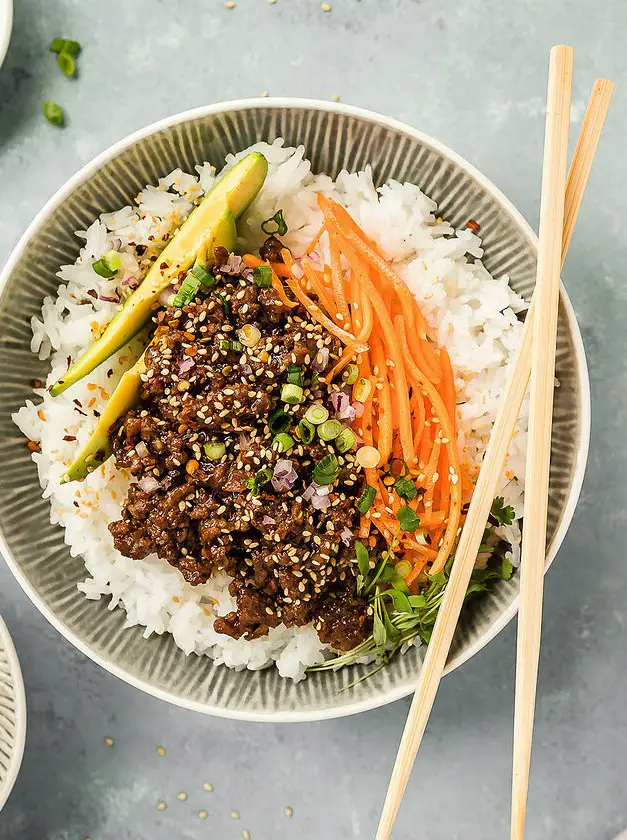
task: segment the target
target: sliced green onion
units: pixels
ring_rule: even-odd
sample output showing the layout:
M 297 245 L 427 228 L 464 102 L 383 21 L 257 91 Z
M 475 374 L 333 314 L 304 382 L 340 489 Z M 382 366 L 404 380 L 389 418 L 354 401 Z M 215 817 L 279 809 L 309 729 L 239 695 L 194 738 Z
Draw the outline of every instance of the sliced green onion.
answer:
M 357 509 L 361 514 L 365 514 L 372 506 L 376 497 L 376 489 L 370 485 L 366 485 L 362 494 L 356 505 Z
M 315 404 L 308 408 L 305 414 L 305 419 L 314 425 L 319 425 L 325 422 L 329 416 L 329 412 L 326 407 L 320 404 Z
M 195 276 L 188 274 L 184 279 L 180 288 L 176 294 L 172 305 L 176 308 L 181 308 L 190 304 L 196 295 L 200 287 L 201 283 Z
M 62 52 L 67 54 L 73 57 L 76 56 L 80 49 L 80 45 L 77 41 L 68 39 L 56 38 L 51 43 L 50 50 L 58 54 Z
M 355 433 L 349 428 L 344 428 L 340 434 L 335 438 L 335 447 L 342 454 L 350 451 L 354 446 L 357 440 Z
M 293 365 L 287 367 L 287 382 L 294 385 L 303 386 L 303 381 L 302 372 L 300 366 L 291 366 Z
M 338 437 L 342 430 L 341 422 L 333 419 L 332 420 L 328 420 L 318 426 L 317 431 L 320 438 L 325 441 L 331 441 Z
M 359 372 L 359 368 L 354 364 L 349 364 L 342 374 L 342 378 L 344 382 L 348 385 L 354 384 L 357 380 Z
M 283 212 L 280 208 L 273 216 L 261 223 L 261 227 L 264 233 L 268 235 L 277 235 L 282 236 L 286 234 L 288 230 L 288 227 L 283 216 Z M 272 224 L 274 227 L 271 229 Z
M 398 576 L 404 579 L 409 575 L 412 569 L 412 565 L 409 561 L 405 560 L 400 560 L 395 566 L 395 570 Z
M 333 483 L 339 475 L 340 469 L 339 463 L 335 455 L 329 454 L 321 459 L 315 466 L 312 475 L 313 480 L 316 484 L 323 485 L 328 485 Z
M 301 440 L 304 444 L 308 444 L 312 442 L 315 436 L 315 426 L 305 419 L 299 422 L 298 428 Z
M 223 295 L 219 293 L 215 292 L 215 296 L 220 302 L 224 313 L 228 318 L 231 314 L 231 308 L 230 301 Z
M 284 432 L 277 434 L 274 438 L 273 443 L 273 447 L 277 452 L 282 453 L 287 451 L 292 448 L 295 442 L 292 436 Z
M 394 484 L 394 488 L 399 496 L 410 501 L 416 497 L 418 491 L 413 481 L 404 477 L 399 477 Z
M 247 489 L 250 491 L 252 496 L 254 497 L 259 495 L 259 491 L 254 477 L 250 477 L 252 478 L 247 479 L 246 484 Z
M 298 404 L 302 401 L 304 393 L 301 386 L 294 384 L 287 383 L 282 386 L 281 397 L 282 401 L 289 404 Z
M 214 287 L 217 282 L 215 277 L 211 274 L 201 265 L 195 265 L 191 270 L 191 274 L 206 288 L 210 289 Z
M 415 531 L 420 526 L 420 520 L 414 510 L 405 504 L 398 511 L 396 515 L 400 525 L 403 530 L 409 532 Z
M 227 351 L 233 351 L 242 353 L 243 349 L 243 346 L 241 342 L 235 340 L 231 341 L 225 339 L 221 339 L 219 343 L 220 349 Z
M 42 105 L 43 112 L 46 119 L 52 124 L 56 126 L 64 126 L 64 115 L 60 106 L 55 102 L 44 102 Z
M 57 54 L 57 63 L 62 73 L 66 76 L 71 77 L 75 75 L 76 65 L 75 59 L 69 53 L 62 51 Z
M 315 391 L 319 388 L 320 382 L 320 375 L 317 371 L 312 374 L 310 387 L 311 391 Z
M 356 381 L 353 394 L 355 399 L 361 403 L 365 403 L 370 395 L 372 388 L 371 380 L 363 377 Z
M 226 451 L 225 443 L 214 441 L 204 443 L 204 450 L 207 457 L 211 460 L 220 460 L 225 455 Z
M 268 426 L 272 434 L 277 434 L 286 431 L 289 427 L 291 423 L 291 417 L 281 408 L 277 408 L 268 418 Z
M 271 479 L 273 474 L 273 470 L 269 468 L 263 468 L 257 472 L 254 479 L 257 486 L 262 486 L 268 483 Z
M 106 253 L 98 260 L 93 263 L 92 267 L 95 273 L 104 278 L 109 279 L 115 276 L 115 275 L 122 265 L 119 253 L 114 250 L 111 250 Z
M 266 265 L 261 265 L 253 268 L 253 279 L 256 285 L 261 288 L 267 288 L 272 286 L 272 271 L 270 267 Z

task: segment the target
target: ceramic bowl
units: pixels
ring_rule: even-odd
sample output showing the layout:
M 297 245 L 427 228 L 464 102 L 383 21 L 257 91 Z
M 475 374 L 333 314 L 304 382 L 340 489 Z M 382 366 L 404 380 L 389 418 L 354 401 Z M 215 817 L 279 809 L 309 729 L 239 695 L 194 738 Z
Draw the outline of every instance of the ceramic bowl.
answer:
M 1 67 L 7 52 L 12 32 L 13 16 L 13 4 L 12 0 L 0 0 L 0 67 Z
M 26 728 L 26 704 L 22 676 L 16 652 L 4 621 L 0 617 L 0 811 L 12 789 L 20 769 L 24 748 Z
M 306 100 L 264 99 L 219 104 L 183 113 L 147 127 L 109 148 L 78 172 L 43 208 L 17 245 L 0 278 L 0 382 L 0 464 L 0 525 L 3 551 L 14 574 L 37 608 L 79 649 L 114 674 L 153 695 L 201 712 L 242 719 L 301 721 L 345 715 L 382 705 L 411 693 L 424 651 L 414 649 L 350 691 L 339 690 L 360 675 L 359 667 L 317 674 L 298 684 L 280 679 L 275 669 L 258 672 L 236 672 L 193 655 L 186 658 L 169 636 L 144 640 L 141 628 L 124 629 L 125 616 L 120 610 L 108 611 L 106 601 L 87 601 L 75 586 L 85 575 L 80 558 L 71 558 L 60 529 L 49 524 L 48 502 L 42 500 L 36 470 L 9 416 L 29 397 L 32 378 L 45 378 L 46 368 L 30 351 L 30 317 L 38 312 L 44 295 L 56 293 L 58 266 L 75 260 L 80 245 L 73 232 L 86 227 L 98 214 L 131 203 L 140 188 L 179 166 L 191 172 L 196 163 L 207 160 L 220 165 L 228 153 L 281 135 L 289 145 L 304 144 L 314 169 L 334 176 L 343 168 L 358 170 L 370 162 L 377 183 L 390 178 L 415 183 L 438 202 L 441 214 L 457 226 L 472 218 L 480 222 L 487 268 L 496 275 L 507 273 L 515 289 L 529 297 L 534 284 L 537 246 L 536 236 L 519 212 L 483 175 L 454 152 L 419 131 L 385 117 L 346 106 Z M 568 297 L 562 290 L 557 358 L 560 387 L 556 390 L 548 532 L 547 565 L 552 561 L 570 522 L 582 482 L 589 436 L 589 389 L 582 340 Z M 449 672 L 482 648 L 516 613 L 519 581 L 515 577 L 478 602 L 459 625 L 448 665 Z

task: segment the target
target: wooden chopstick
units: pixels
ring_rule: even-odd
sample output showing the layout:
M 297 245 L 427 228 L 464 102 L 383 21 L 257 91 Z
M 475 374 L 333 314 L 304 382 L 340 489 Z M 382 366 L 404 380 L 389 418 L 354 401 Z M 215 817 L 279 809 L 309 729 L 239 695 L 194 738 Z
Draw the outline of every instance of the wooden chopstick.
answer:
M 541 631 L 546 541 L 546 523 L 550 454 L 550 429 L 554 384 L 554 360 L 557 324 L 558 291 L 544 287 L 544 297 L 534 295 L 535 305 L 544 316 L 534 316 L 533 329 L 531 409 L 526 470 L 525 515 L 523 526 L 520 599 L 517 650 L 512 791 L 511 840 L 522 840 L 524 835 Z M 606 79 L 596 79 L 573 157 L 566 189 L 563 223 L 563 234 L 560 252 L 560 266 L 564 262 L 613 91 L 614 84 Z M 548 444 L 543 435 L 534 434 L 534 426 L 549 423 Z M 538 262 L 538 281 L 542 266 Z
M 456 553 L 449 580 L 419 677 L 414 697 L 403 734 L 377 832 L 377 840 L 389 838 L 434 701 L 467 589 L 512 434 L 528 384 L 531 368 L 531 353 L 534 306 L 532 301 L 525 323 L 516 362 L 501 403 Z M 588 178 L 612 91 L 612 82 L 597 80 L 587 109 L 568 181 L 563 240 L 567 249 Z
M 536 282 L 534 291 L 535 307 L 531 361 L 530 406 L 525 478 L 525 497 L 521 556 L 516 675 L 511 822 L 511 840 L 522 840 L 524 833 L 541 632 L 553 403 L 563 225 L 564 221 L 573 65 L 572 47 L 555 47 L 551 50 L 539 232 L 539 249 Z

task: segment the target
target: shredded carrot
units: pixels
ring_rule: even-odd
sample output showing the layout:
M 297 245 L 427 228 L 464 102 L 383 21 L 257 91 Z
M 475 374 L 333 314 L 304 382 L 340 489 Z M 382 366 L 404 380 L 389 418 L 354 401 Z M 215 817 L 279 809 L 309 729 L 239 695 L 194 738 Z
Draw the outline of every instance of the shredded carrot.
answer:
M 350 316 L 344 291 L 340 252 L 336 241 L 331 239 L 330 247 L 331 257 L 331 279 L 335 297 L 336 307 L 335 317 L 339 319 L 342 318 L 347 325 L 350 321 Z
M 378 400 L 378 447 L 383 464 L 388 462 L 392 451 L 393 433 L 390 386 L 382 342 L 377 338 L 371 342 L 371 353 L 374 369 Z
M 328 296 L 320 279 L 312 265 L 308 260 L 301 260 L 301 266 L 310 285 L 318 300 L 326 310 L 328 315 L 334 320 L 336 320 L 335 313 L 336 308 L 331 300 Z

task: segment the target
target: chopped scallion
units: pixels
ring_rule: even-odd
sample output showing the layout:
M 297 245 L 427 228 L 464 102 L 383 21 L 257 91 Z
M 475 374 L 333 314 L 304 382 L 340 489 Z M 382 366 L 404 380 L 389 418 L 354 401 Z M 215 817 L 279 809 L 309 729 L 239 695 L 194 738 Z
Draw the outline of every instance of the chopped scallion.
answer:
M 57 63 L 62 73 L 66 76 L 71 77 L 75 75 L 76 67 L 76 62 L 72 55 L 64 51 L 60 51 L 57 56 Z
M 63 52 L 73 57 L 77 55 L 80 49 L 80 45 L 77 41 L 69 39 L 55 38 L 50 45 L 50 50 L 58 54 Z
M 191 274 L 206 288 L 210 289 L 217 284 L 216 278 L 211 274 L 201 265 L 195 265 L 191 270 Z
M 282 386 L 281 397 L 282 401 L 288 404 L 298 404 L 302 401 L 304 393 L 301 386 L 294 384 L 287 383 Z
M 336 420 L 332 419 L 326 421 L 317 427 L 317 431 L 320 438 L 324 441 L 328 441 L 335 440 L 342 431 L 341 423 Z
M 225 443 L 214 441 L 204 443 L 204 450 L 207 457 L 211 460 L 220 460 L 225 455 L 226 451 Z
M 409 561 L 405 560 L 401 560 L 394 567 L 396 572 L 399 577 L 405 579 L 410 573 L 412 569 L 412 565 Z
M 176 308 L 181 308 L 190 304 L 196 295 L 200 287 L 201 283 L 199 279 L 192 274 L 188 274 L 184 279 L 179 290 L 174 297 L 173 306 Z
M 340 469 L 339 463 L 335 455 L 329 454 L 322 458 L 315 466 L 312 475 L 313 480 L 316 484 L 323 485 L 327 485 L 331 484 L 338 478 Z
M 122 264 L 120 255 L 116 250 L 111 250 L 106 253 L 98 260 L 93 263 L 92 267 L 95 273 L 104 278 L 109 279 L 115 276 Z
M 42 105 L 43 112 L 46 119 L 52 124 L 56 126 L 64 126 L 64 115 L 60 106 L 54 102 L 44 102 Z
M 326 407 L 320 404 L 315 404 L 308 408 L 305 414 L 305 419 L 314 425 L 319 425 L 325 422 L 329 416 L 329 412 Z
M 399 496 L 410 501 L 416 497 L 418 491 L 413 481 L 404 477 L 399 477 L 394 484 L 394 488 Z
M 292 436 L 284 432 L 277 434 L 274 438 L 273 443 L 273 447 L 277 452 L 282 453 L 287 451 L 292 448 L 295 442 Z
M 305 419 L 299 422 L 298 428 L 301 440 L 304 444 L 308 444 L 312 442 L 315 436 L 315 426 Z
M 348 385 L 354 384 L 357 380 L 359 372 L 359 368 L 354 364 L 349 364 L 343 373 L 342 376 L 343 381 Z
M 344 428 L 340 434 L 335 438 L 335 447 L 342 454 L 350 451 L 354 446 L 357 440 L 355 433 L 349 428 Z
M 303 386 L 303 381 L 302 372 L 300 366 L 296 366 L 290 365 L 287 369 L 287 382 L 294 385 Z
M 365 403 L 370 395 L 372 388 L 371 380 L 363 377 L 356 381 L 354 389 L 354 398 L 361 403 Z
M 362 494 L 356 505 L 356 507 L 361 514 L 366 514 L 373 504 L 376 496 L 376 489 L 370 485 L 366 485 Z
M 261 228 L 266 235 L 277 235 L 282 236 L 286 234 L 288 230 L 288 227 L 283 216 L 283 212 L 280 208 L 273 216 L 261 223 Z

